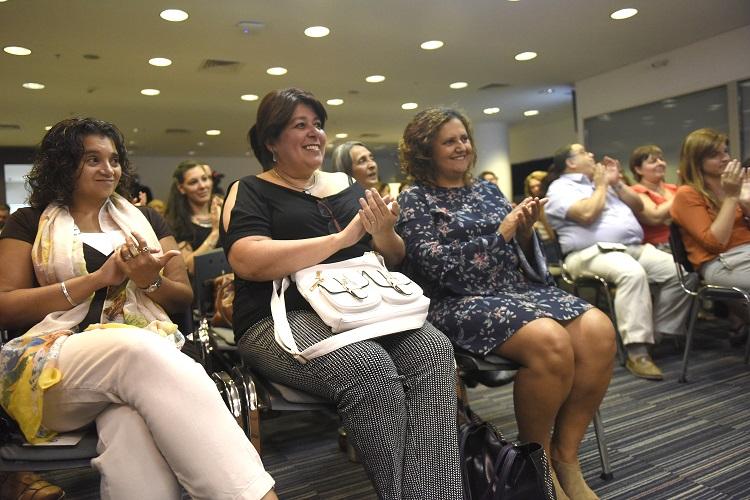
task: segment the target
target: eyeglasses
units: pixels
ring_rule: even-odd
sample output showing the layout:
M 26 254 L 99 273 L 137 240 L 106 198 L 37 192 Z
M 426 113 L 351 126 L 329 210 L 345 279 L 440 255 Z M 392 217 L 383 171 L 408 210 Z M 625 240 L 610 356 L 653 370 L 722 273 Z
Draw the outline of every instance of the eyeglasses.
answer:
M 329 219 L 328 228 L 331 233 L 337 232 L 341 232 L 342 228 L 335 216 L 332 208 L 325 199 L 318 199 L 317 202 L 318 209 L 320 214 L 328 219 Z

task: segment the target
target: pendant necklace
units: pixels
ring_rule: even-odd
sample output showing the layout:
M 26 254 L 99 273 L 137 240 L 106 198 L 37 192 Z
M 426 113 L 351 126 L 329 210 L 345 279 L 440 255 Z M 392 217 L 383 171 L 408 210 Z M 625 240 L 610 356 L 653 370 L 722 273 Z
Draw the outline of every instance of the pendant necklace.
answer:
M 309 195 L 316 184 L 318 176 L 316 171 L 313 172 L 312 181 L 308 185 L 304 186 L 299 186 L 295 184 L 288 178 L 284 175 L 277 171 L 274 167 L 271 171 L 277 177 L 288 185 Z

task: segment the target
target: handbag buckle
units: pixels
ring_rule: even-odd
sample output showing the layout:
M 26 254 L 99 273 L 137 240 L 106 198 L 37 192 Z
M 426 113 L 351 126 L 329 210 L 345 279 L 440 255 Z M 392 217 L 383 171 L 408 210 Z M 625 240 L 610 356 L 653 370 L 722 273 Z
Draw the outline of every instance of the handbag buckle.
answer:
M 359 300 L 363 300 L 368 297 L 368 294 L 358 288 L 355 288 L 355 284 L 350 281 L 345 275 L 341 275 L 343 276 L 333 278 L 345 289 L 345 291 Z

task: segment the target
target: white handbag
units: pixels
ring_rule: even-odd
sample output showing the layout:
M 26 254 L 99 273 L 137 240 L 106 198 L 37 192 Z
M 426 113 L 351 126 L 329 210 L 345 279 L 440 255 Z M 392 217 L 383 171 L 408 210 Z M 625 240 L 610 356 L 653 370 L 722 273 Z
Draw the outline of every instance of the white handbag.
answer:
M 290 283 L 290 276 L 274 281 L 271 299 L 271 311 L 274 324 L 275 339 L 282 349 L 291 354 L 301 363 L 330 352 L 340 347 L 359 341 L 413 329 L 421 328 L 426 320 L 429 307 L 429 300 L 418 285 L 401 273 L 388 271 L 379 255 L 374 252 L 367 252 L 360 257 L 334 263 L 315 265 L 296 272 L 291 276 L 301 294 L 325 323 L 331 327 L 333 335 L 311 346 L 303 351 L 299 351 L 288 322 L 284 294 Z

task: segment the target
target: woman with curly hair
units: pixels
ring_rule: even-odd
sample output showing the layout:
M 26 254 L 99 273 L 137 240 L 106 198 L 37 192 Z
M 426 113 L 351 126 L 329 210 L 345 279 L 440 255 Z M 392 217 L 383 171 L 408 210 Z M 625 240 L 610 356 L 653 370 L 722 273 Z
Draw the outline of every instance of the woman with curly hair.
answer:
M 173 173 L 173 180 L 167 202 L 165 218 L 173 230 L 181 252 L 190 274 L 194 273 L 194 257 L 210 251 L 219 246 L 219 224 L 222 202 L 222 198 L 213 194 L 213 176 L 209 166 L 192 160 L 188 160 L 180 163 Z
M 398 197 L 402 211 L 396 226 L 406 245 L 407 273 L 422 285 L 431 302 L 428 319 L 461 348 L 476 354 L 496 353 L 520 364 L 514 387 L 515 411 L 521 440 L 541 443 L 552 460 L 554 482 L 558 499 L 584 499 L 597 498 L 584 481 L 577 456 L 581 440 L 606 391 L 612 371 L 615 347 L 613 326 L 606 315 L 579 299 L 553 286 L 533 227 L 546 200 L 528 196 L 513 209 L 495 184 L 473 179 L 471 172 L 476 160 L 470 123 L 463 114 L 453 109 L 431 108 L 417 114 L 407 126 L 398 147 L 402 168 L 415 179 L 414 185 Z
M 192 291 L 174 238 L 165 222 L 151 210 L 137 208 L 127 199 L 132 173 L 123 136 L 113 124 L 89 118 L 71 118 L 54 125 L 44 137 L 29 177 L 31 207 L 15 211 L 0 235 L 0 260 L 5 265 L 0 277 L 0 327 L 26 333 L 6 343 L 0 352 L 0 403 L 31 443 L 45 442 L 55 435 L 96 423 L 99 441 L 93 465 L 101 474 L 101 498 L 180 498 L 183 486 L 193 498 L 273 498 L 271 477 L 264 471 L 260 458 L 235 422 L 203 368 L 179 350 L 185 339 L 166 313 L 183 311 L 192 301 Z

